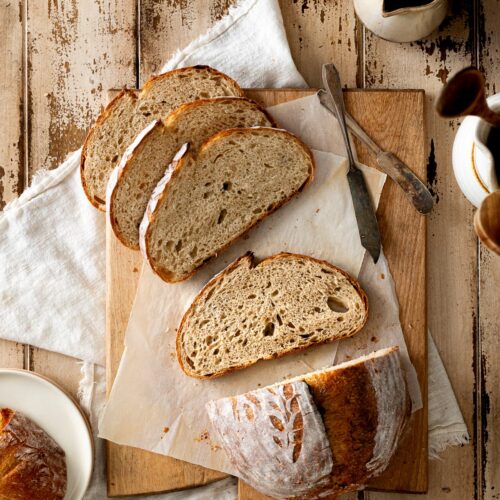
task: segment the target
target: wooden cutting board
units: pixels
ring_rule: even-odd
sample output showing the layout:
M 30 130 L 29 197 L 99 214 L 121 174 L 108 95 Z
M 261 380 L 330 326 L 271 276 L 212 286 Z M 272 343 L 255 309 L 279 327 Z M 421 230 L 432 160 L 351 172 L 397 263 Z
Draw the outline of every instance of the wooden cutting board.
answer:
M 377 213 L 385 253 L 394 278 L 400 306 L 400 318 L 411 359 L 415 365 L 422 390 L 422 399 L 427 404 L 426 285 L 426 219 L 412 208 L 399 188 L 389 179 L 384 188 Z M 422 179 L 426 179 L 424 113 L 424 91 L 347 90 L 345 94 L 347 109 L 374 140 L 382 147 L 394 153 L 411 167 Z M 181 461 L 130 447 L 107 443 L 107 475 L 109 496 L 117 496 L 184 489 L 213 482 L 227 475 Z M 121 246 L 108 226 L 107 231 L 107 370 L 108 392 L 113 382 L 123 349 L 123 339 L 142 264 L 140 255 Z M 427 488 L 427 405 L 412 416 L 408 429 L 387 471 L 369 485 L 369 489 L 413 492 L 425 492 Z M 289 101 L 311 94 L 313 90 L 265 90 L 247 90 L 248 96 L 266 106 Z M 239 481 L 239 500 L 255 500 L 267 498 Z M 368 165 L 375 166 L 374 158 L 363 145 L 356 142 L 359 160 Z

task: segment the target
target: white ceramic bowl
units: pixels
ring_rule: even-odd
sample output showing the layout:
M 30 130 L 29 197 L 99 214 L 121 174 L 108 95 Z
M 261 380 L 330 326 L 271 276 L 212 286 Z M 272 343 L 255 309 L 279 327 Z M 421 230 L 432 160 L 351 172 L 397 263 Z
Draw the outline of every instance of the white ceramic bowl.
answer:
M 26 415 L 49 434 L 65 452 L 67 465 L 67 492 L 64 500 L 81 500 L 87 489 L 91 478 L 94 459 L 94 453 L 92 433 L 87 419 L 73 399 L 57 386 L 46 378 L 25 370 L 5 369 L 0 369 L 0 407 L 9 407 Z

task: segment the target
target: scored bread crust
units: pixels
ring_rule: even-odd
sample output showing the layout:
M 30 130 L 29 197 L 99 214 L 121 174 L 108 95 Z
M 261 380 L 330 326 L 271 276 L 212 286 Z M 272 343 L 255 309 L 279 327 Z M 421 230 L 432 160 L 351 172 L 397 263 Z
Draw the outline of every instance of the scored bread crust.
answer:
M 381 474 L 388 466 L 395 452 L 411 413 L 411 403 L 397 345 L 392 346 L 332 367 L 308 373 L 249 392 L 208 402 L 205 406 L 216 435 L 234 466 L 240 471 L 239 475 L 258 491 L 274 497 L 301 499 L 331 498 L 364 487 L 369 480 Z M 295 433 L 291 433 L 290 443 L 281 438 L 290 419 L 289 412 L 277 413 L 278 406 L 262 404 L 271 394 L 277 394 L 280 388 L 294 385 L 298 382 L 305 382 L 312 398 L 313 411 L 320 415 L 324 427 L 304 426 L 296 441 Z M 302 445 L 305 436 L 312 440 L 320 438 L 324 431 L 328 441 L 327 449 L 332 458 L 327 482 L 322 474 L 318 474 L 316 483 L 313 475 L 324 450 L 312 450 Z M 298 445 L 299 454 L 304 454 L 302 463 L 283 457 L 282 447 Z M 304 469 L 301 463 L 308 464 L 308 468 Z
M 88 188 L 84 174 L 85 164 L 88 146 L 92 138 L 99 127 L 109 116 L 124 96 L 128 96 L 138 101 L 147 96 L 151 89 L 155 83 L 164 79 L 169 78 L 173 75 L 194 70 L 205 70 L 211 73 L 215 76 L 219 76 L 234 87 L 236 97 L 245 97 L 244 92 L 235 80 L 223 73 L 206 65 L 197 65 L 177 69 L 153 76 L 144 84 L 143 89 L 139 92 L 128 89 L 123 89 L 118 95 L 113 98 L 99 115 L 87 135 L 84 142 L 80 159 L 80 175 L 83 189 L 87 198 L 92 205 L 101 211 L 105 211 L 105 199 L 101 205 L 92 195 Z
M 157 210 L 167 197 L 174 181 L 186 164 L 187 160 L 188 148 L 180 151 L 167 170 L 165 176 L 158 184 L 150 199 L 140 227 L 140 246 L 142 254 L 154 272 L 163 280 L 169 283 L 175 283 L 187 280 L 211 260 L 216 254 L 212 255 L 197 267 L 180 278 L 176 278 L 173 273 L 169 272 L 157 265 L 152 256 L 149 247 L 149 235 L 157 214 Z M 300 187 L 293 193 L 279 202 L 272 205 L 270 209 L 264 211 L 247 227 L 241 231 L 217 250 L 217 254 L 221 253 L 235 242 L 239 238 L 247 233 L 261 221 L 300 193 L 309 184 L 313 181 L 316 167 L 314 157 L 310 149 L 303 141 L 293 134 L 283 129 L 264 127 L 253 127 L 249 128 L 233 128 L 224 130 L 212 136 L 201 145 L 197 153 L 199 155 L 213 143 L 223 137 L 232 135 L 234 133 L 250 133 L 255 130 L 265 129 L 284 134 L 297 143 L 309 157 L 311 167 L 308 177 Z
M 355 335 L 360 330 L 364 327 L 368 318 L 369 307 L 367 296 L 358 281 L 356 280 L 345 271 L 324 260 L 314 258 L 306 255 L 283 252 L 270 256 L 264 259 L 256 265 L 254 265 L 254 256 L 252 252 L 248 252 L 240 257 L 209 281 L 197 295 L 185 313 L 178 328 L 176 336 L 176 351 L 178 363 L 185 374 L 193 378 L 202 379 L 211 379 L 220 377 L 228 373 L 246 368 L 253 365 L 258 361 L 270 360 L 280 358 L 286 355 L 302 351 L 312 346 L 318 346 L 323 344 L 332 342 Z M 294 258 L 308 260 L 317 263 L 343 275 L 355 289 L 359 295 L 365 307 L 365 313 L 363 321 L 359 328 L 353 332 L 344 334 L 333 339 L 326 339 L 309 344 L 293 347 L 253 361 L 225 369 L 208 376 L 204 375 L 199 375 L 189 370 L 184 363 L 182 359 L 182 337 L 184 326 L 198 300 L 215 288 L 224 276 L 228 274 L 238 267 L 243 260 L 249 260 L 251 267 L 264 266 L 269 264 L 275 260 L 283 259 L 284 258 Z
M 230 97 L 223 96 L 212 98 L 200 99 L 183 104 L 170 113 L 165 119 L 157 119 L 155 125 L 150 124 L 138 135 L 137 139 L 126 150 L 121 160 L 114 170 L 110 177 L 107 190 L 109 194 L 106 199 L 112 230 L 122 244 L 134 250 L 139 250 L 139 246 L 134 246 L 130 245 L 123 235 L 114 217 L 115 208 L 114 201 L 120 182 L 129 169 L 131 162 L 148 137 L 157 128 L 161 127 L 166 128 L 175 125 L 176 120 L 185 113 L 195 108 L 204 106 L 214 102 L 230 104 L 236 100 L 241 100 L 253 105 L 255 109 L 261 112 L 270 123 L 272 127 L 276 127 L 276 123 L 269 113 L 260 105 L 253 100 L 243 97 Z M 149 128 L 146 134 L 142 132 Z

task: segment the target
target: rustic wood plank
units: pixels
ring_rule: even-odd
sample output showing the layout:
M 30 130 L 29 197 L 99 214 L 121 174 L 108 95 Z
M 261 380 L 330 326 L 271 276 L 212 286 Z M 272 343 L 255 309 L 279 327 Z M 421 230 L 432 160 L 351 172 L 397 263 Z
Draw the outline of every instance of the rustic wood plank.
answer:
M 358 68 L 358 54 L 362 53 L 361 48 L 358 43 L 359 37 L 358 25 L 351 1 L 333 2 L 331 0 L 299 1 L 280 0 L 280 5 L 292 55 L 299 71 L 311 87 L 321 88 L 321 68 L 324 63 L 333 62 L 339 70 L 342 77 L 343 84 L 347 87 L 356 87 Z
M 498 389 L 500 385 L 500 366 L 497 361 L 500 350 L 500 258 L 481 245 L 480 249 L 479 314 L 480 352 L 479 360 L 480 376 L 478 385 L 481 414 L 480 428 L 481 440 L 478 458 L 479 470 L 478 487 L 483 499 L 493 500 L 500 498 L 500 395 Z M 500 90 L 500 39 L 498 11 L 500 4 L 497 0 L 483 0 L 478 15 L 478 65 L 485 73 L 487 92 L 490 96 Z
M 472 34 L 469 27 L 470 3 L 454 5 L 454 16 L 447 20 L 439 33 L 413 44 L 393 44 L 377 38 L 367 31 L 365 35 L 365 86 L 371 88 L 425 88 L 427 97 L 428 164 L 427 168 L 428 182 L 438 204 L 429 218 L 428 241 L 428 303 L 429 325 L 449 375 L 471 435 L 474 428 L 475 340 L 477 311 L 476 304 L 477 283 L 476 244 L 472 229 L 473 210 L 461 193 L 452 174 L 450 151 L 457 125 L 457 121 L 446 121 L 437 117 L 433 109 L 433 103 L 443 83 L 449 75 L 471 62 Z M 474 446 L 455 448 L 445 454 L 446 461 L 434 462 L 430 465 L 431 484 L 427 498 L 438 499 L 450 498 L 449 493 L 461 498 L 473 498 L 475 489 Z M 388 498 L 387 494 L 367 493 L 366 498 L 377 500 Z
M 6 126 L 0 127 L 0 211 L 4 208 L 6 204 L 21 193 L 24 187 L 24 141 L 23 86 L 23 26 L 23 2 L 2 2 L 2 21 L 0 25 L 0 62 L 3 69 L 0 75 L 0 105 Z M 9 368 L 24 368 L 24 348 L 21 344 L 0 340 L 0 367 Z
M 80 146 L 93 119 L 106 101 L 109 86 L 135 85 L 135 25 L 136 13 L 134 0 L 101 0 L 84 5 L 77 2 L 64 2 L 55 0 L 45 2 L 30 2 L 27 6 L 27 32 L 28 72 L 27 77 L 29 141 L 28 152 L 30 177 L 40 168 L 55 168 L 67 154 Z M 79 363 L 75 359 L 38 349 L 30 349 L 30 369 L 54 379 L 74 396 L 81 376 Z
M 201 0 L 161 2 L 146 0 L 140 3 L 141 14 L 140 31 L 140 82 L 141 86 L 152 74 L 159 72 L 162 66 L 177 49 L 181 49 L 198 36 L 206 31 L 214 22 L 222 17 L 236 0 Z

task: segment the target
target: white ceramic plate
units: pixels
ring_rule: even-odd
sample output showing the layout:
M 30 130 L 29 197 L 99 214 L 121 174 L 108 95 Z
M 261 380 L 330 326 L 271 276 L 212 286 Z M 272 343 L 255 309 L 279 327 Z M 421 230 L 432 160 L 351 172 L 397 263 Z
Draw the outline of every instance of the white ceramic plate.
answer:
M 9 369 L 0 369 L 0 407 L 9 407 L 22 413 L 31 419 L 51 436 L 65 452 L 67 465 L 67 492 L 64 500 L 80 500 L 87 489 L 91 477 L 94 457 L 93 440 L 88 421 L 74 401 L 61 389 L 47 379 L 28 371 Z

